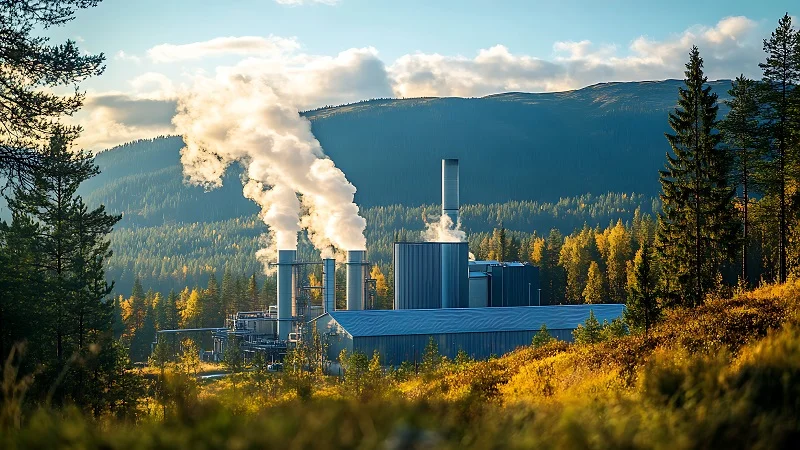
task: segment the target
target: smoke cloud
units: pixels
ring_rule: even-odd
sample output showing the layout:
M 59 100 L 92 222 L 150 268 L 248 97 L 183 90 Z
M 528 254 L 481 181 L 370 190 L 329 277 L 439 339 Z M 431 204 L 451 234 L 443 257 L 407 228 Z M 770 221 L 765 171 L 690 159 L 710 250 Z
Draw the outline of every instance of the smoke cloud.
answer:
M 292 98 L 273 89 L 263 77 L 223 72 L 214 78 L 198 77 L 191 88 L 179 96 L 177 114 L 172 121 L 187 145 L 180 152 L 186 180 L 210 189 L 222 186 L 222 175 L 232 163 L 240 163 L 245 170 L 243 177 L 243 194 L 261 207 L 260 218 L 269 226 L 270 234 L 268 248 L 259 252 L 259 257 L 274 256 L 274 249 L 296 249 L 298 231 L 307 230 L 310 241 L 327 257 L 333 257 L 334 250 L 363 250 L 367 247 L 364 235 L 366 223 L 354 201 L 355 187 L 324 153 L 320 144 L 312 134 L 310 122 L 299 115 L 297 104 Z
M 428 242 L 466 242 L 466 233 L 461 228 L 460 218 L 458 223 L 454 225 L 451 218 L 449 216 L 442 214 L 437 220 L 425 223 L 426 228 L 423 234 L 424 240 Z

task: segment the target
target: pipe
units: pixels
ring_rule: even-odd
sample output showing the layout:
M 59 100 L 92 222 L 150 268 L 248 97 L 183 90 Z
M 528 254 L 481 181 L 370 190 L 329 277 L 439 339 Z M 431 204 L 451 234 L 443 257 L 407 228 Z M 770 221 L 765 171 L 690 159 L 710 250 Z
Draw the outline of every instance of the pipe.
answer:
M 294 291 L 294 264 L 296 257 L 296 250 L 278 250 L 277 298 L 278 308 L 278 329 L 277 336 L 279 340 L 288 340 L 292 325 L 292 303 L 295 296 Z
M 447 216 L 451 219 L 453 229 L 458 224 L 460 203 L 459 194 L 459 159 L 442 159 L 442 215 Z
M 347 310 L 361 310 L 365 309 L 364 305 L 365 297 L 365 278 L 364 274 L 365 250 L 352 250 L 347 252 Z
M 323 299 L 323 312 L 326 313 L 335 311 L 335 259 L 323 259 L 322 291 Z

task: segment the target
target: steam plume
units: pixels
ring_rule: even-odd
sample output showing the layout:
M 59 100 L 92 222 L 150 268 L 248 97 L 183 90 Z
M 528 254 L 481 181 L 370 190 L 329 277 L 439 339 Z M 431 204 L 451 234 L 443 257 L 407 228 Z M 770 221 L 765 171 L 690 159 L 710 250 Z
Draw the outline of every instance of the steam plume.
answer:
M 230 163 L 239 162 L 245 169 L 243 194 L 261 207 L 260 218 L 269 226 L 272 244 L 279 249 L 296 249 L 297 233 L 303 229 L 307 230 L 311 242 L 327 257 L 333 256 L 332 247 L 342 250 L 365 250 L 364 231 L 366 224 L 353 200 L 356 189 L 339 169 L 324 154 L 320 144 L 312 134 L 310 122 L 299 115 L 298 108 L 291 98 L 270 87 L 261 77 L 237 74 L 221 74 L 214 78 L 199 78 L 179 100 L 177 116 L 172 120 L 187 145 L 181 151 L 181 160 L 187 181 L 212 189 L 222 185 L 222 177 Z
M 423 235 L 425 241 L 432 242 L 466 242 L 466 233 L 461 228 L 461 224 L 460 220 L 454 225 L 451 218 L 443 213 L 437 220 L 425 223 L 426 228 Z

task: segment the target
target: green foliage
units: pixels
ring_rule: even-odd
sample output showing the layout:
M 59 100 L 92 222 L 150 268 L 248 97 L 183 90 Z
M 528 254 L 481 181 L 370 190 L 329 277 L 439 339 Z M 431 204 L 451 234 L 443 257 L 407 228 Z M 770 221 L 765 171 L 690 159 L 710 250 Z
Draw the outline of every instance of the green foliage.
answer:
M 625 321 L 636 329 L 644 329 L 646 334 L 652 326 L 659 318 L 661 314 L 661 308 L 657 296 L 658 273 L 654 263 L 654 256 L 651 249 L 650 244 L 645 243 L 638 251 L 634 260 L 628 286 L 628 299 L 625 312 Z
M 545 324 L 542 324 L 542 326 L 537 334 L 533 336 L 532 343 L 532 347 L 536 348 L 544 346 L 554 341 L 555 339 L 549 332 Z
M 82 105 L 85 95 L 77 86 L 81 82 L 104 71 L 104 55 L 81 52 L 74 41 L 69 40 L 59 45 L 50 45 L 48 37 L 35 35 L 44 34 L 43 30 L 62 25 L 74 19 L 77 11 L 95 6 L 100 0 L 19 0 L 0 4 L 0 59 L 3 69 L 0 75 L 0 150 L 0 178 L 28 187 L 33 186 L 37 172 L 48 169 L 50 162 L 48 156 L 35 152 L 46 150 L 52 137 L 59 135 L 70 141 L 76 138 L 81 127 L 66 127 L 60 124 L 62 118 L 76 113 Z M 63 96 L 57 93 L 74 87 L 74 94 Z
M 593 344 L 601 342 L 603 339 L 603 327 L 596 318 L 592 310 L 584 324 L 579 325 L 573 332 L 573 337 L 576 344 Z
M 717 126 L 717 95 L 712 92 L 703 71 L 703 61 L 697 48 L 693 46 L 686 67 L 685 87 L 680 88 L 678 106 L 669 116 L 669 122 L 674 134 L 665 134 L 672 150 L 668 155 L 665 169 L 660 171 L 663 209 L 659 222 L 659 251 L 663 260 L 664 272 L 669 289 L 666 293 L 676 302 L 690 306 L 702 303 L 713 287 L 724 261 L 729 260 L 735 255 L 738 227 L 733 206 L 734 189 L 729 186 L 729 176 L 731 165 L 730 155 L 719 147 L 721 136 L 714 130 Z

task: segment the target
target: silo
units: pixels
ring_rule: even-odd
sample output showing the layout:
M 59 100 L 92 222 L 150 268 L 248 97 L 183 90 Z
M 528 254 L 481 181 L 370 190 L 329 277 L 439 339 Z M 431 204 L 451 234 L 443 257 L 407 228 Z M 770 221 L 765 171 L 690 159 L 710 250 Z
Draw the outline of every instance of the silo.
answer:
M 446 215 L 451 219 L 453 226 L 457 225 L 458 221 L 460 201 L 459 198 L 459 159 L 442 159 L 442 215 Z
M 352 250 L 347 252 L 347 289 L 346 293 L 347 305 L 347 310 L 361 310 L 365 309 L 365 272 L 366 252 L 362 250 Z
M 323 259 L 322 291 L 323 301 L 323 311 L 324 313 L 335 311 L 335 259 Z
M 294 291 L 294 265 L 296 257 L 296 250 L 279 250 L 278 253 L 277 295 L 278 311 L 278 339 L 283 340 L 287 340 L 292 327 L 292 303 L 295 296 Z

